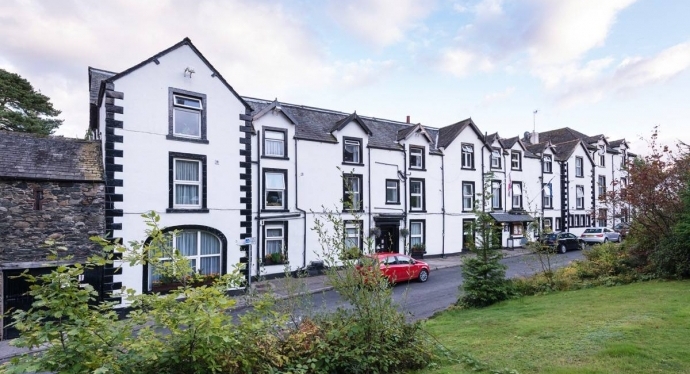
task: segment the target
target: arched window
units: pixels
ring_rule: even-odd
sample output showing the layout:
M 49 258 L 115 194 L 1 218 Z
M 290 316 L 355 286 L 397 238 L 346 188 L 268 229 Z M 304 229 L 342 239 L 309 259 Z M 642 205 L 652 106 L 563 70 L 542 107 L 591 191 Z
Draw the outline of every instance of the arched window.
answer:
M 221 275 L 227 272 L 226 260 L 227 248 L 227 241 L 224 235 L 219 231 L 208 227 L 195 225 L 186 225 L 166 228 L 163 232 L 168 232 L 175 231 L 171 235 L 172 243 L 172 247 L 190 260 L 190 266 L 195 273 L 211 277 L 215 275 Z M 144 291 L 156 290 L 154 286 L 160 284 L 162 280 L 159 275 L 155 273 L 155 265 L 151 264 L 144 267 Z M 169 258 L 160 258 L 161 261 L 169 261 Z

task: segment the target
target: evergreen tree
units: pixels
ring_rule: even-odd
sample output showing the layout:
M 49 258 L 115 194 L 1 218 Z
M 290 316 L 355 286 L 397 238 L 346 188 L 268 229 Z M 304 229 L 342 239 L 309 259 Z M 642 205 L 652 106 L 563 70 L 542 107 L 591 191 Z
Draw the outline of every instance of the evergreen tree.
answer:
M 36 91 L 28 81 L 17 74 L 0 69 L 0 129 L 13 131 L 34 133 L 46 135 L 50 135 L 62 124 L 63 120 L 55 118 L 62 112 L 53 107 L 50 98 Z

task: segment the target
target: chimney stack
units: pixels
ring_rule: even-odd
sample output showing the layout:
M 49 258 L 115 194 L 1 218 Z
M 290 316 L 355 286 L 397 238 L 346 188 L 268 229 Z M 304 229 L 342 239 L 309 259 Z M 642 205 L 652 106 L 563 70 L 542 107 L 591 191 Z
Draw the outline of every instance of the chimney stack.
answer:
M 410 122 L 410 115 L 407 115 L 406 122 L 408 125 Z

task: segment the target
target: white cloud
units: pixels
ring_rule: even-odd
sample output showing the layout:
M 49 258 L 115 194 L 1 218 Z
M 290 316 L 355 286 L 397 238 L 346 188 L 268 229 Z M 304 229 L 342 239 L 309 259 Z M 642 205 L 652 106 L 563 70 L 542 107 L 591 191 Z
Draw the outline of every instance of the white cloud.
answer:
M 332 8 L 333 18 L 338 21 L 342 28 L 352 33 L 362 40 L 377 47 L 383 47 L 394 44 L 403 40 L 407 31 L 414 27 L 416 23 L 425 18 L 433 9 L 435 3 L 428 1 L 406 0 L 358 0 L 354 1 L 334 1 Z
M 334 77 L 341 83 L 348 87 L 359 87 L 371 84 L 377 82 L 387 73 L 395 67 L 395 62 L 391 60 L 379 61 L 374 61 L 368 59 L 351 62 L 336 63 Z
M 510 96 L 515 92 L 515 86 L 511 86 L 501 91 L 490 93 L 484 96 L 483 103 L 487 104 L 502 100 Z
M 489 59 L 468 50 L 458 49 L 449 49 L 442 54 L 438 62 L 438 66 L 442 69 L 458 77 L 463 77 L 475 71 L 488 71 L 493 68 L 493 64 Z

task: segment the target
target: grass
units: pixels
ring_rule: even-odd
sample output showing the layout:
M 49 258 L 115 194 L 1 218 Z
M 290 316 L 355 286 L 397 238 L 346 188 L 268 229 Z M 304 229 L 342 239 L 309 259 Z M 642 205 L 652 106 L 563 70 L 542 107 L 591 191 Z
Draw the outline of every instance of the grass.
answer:
M 688 345 L 690 341 L 690 281 L 665 282 L 654 281 L 615 287 L 603 287 L 516 299 L 484 309 L 474 310 L 450 310 L 426 322 L 425 326 L 442 344 L 456 354 L 468 354 L 495 370 L 509 368 L 524 373 L 690 373 L 690 357 Z M 423 371 L 422 373 L 472 373 L 465 365 L 446 362 L 439 369 Z

